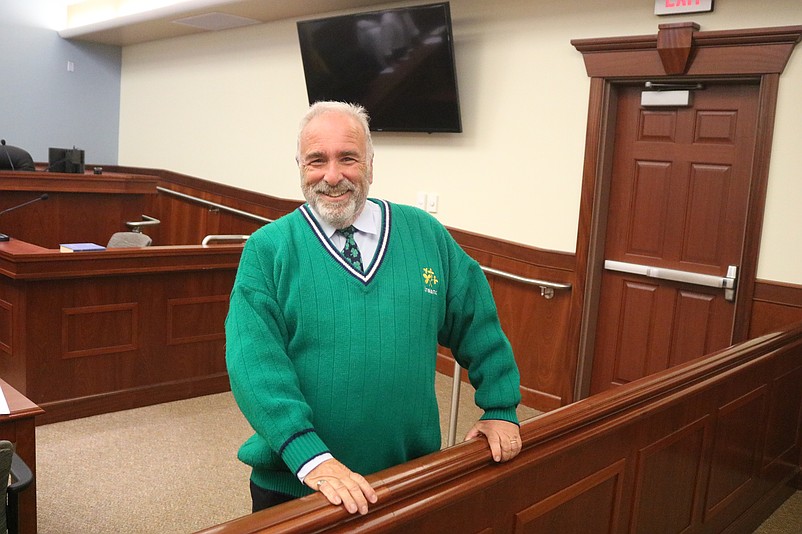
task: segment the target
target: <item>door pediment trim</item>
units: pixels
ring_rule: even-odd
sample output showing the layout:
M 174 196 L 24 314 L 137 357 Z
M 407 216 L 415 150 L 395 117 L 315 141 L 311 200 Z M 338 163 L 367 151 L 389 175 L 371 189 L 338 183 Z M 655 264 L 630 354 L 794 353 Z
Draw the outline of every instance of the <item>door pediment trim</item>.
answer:
M 658 25 L 659 33 L 654 35 L 582 39 L 575 39 L 570 42 L 583 56 L 588 76 L 610 78 L 614 77 L 684 75 L 700 76 L 721 75 L 750 75 L 782 73 L 795 46 L 802 38 L 802 26 L 794 26 L 722 31 L 699 31 L 699 24 L 691 23 Z M 749 47 L 748 53 L 744 53 L 743 47 Z

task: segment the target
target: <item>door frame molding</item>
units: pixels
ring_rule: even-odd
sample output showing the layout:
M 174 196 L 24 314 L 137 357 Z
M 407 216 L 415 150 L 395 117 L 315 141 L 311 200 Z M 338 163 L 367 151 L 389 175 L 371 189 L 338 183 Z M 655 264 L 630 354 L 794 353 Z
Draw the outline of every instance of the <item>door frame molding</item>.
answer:
M 744 341 L 748 335 L 764 212 L 779 79 L 795 46 L 802 38 L 802 26 L 793 26 L 702 32 L 694 22 L 659 25 L 657 35 L 631 36 L 572 40 L 571 44 L 582 54 L 590 83 L 590 92 L 576 250 L 576 275 L 571 308 L 571 339 L 576 341 L 576 364 L 574 401 L 589 395 L 602 268 L 615 132 L 615 121 L 618 86 L 646 80 L 680 81 L 703 80 L 710 82 L 729 81 L 759 84 L 758 118 L 753 163 L 753 177 L 749 196 L 743 254 L 740 265 L 732 343 Z

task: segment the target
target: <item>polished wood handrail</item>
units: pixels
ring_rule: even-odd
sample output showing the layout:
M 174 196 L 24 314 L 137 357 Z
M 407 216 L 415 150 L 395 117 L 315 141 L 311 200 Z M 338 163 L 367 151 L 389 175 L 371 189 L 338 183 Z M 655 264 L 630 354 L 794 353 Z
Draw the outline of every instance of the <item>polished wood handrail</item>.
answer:
M 109 172 L 102 174 L 95 174 L 88 172 L 84 174 L 62 173 L 35 171 L 0 171 L 0 190 L 4 191 L 61 192 L 73 193 L 78 192 L 85 192 L 95 194 L 105 193 L 116 194 L 157 194 L 156 186 L 158 177 L 146 174 Z
M 54 249 L 46 249 L 13 239 L 7 243 L 0 243 L 0 275 L 13 279 L 22 280 L 64 279 L 91 276 L 118 275 L 136 273 L 149 273 L 194 270 L 237 269 L 242 249 L 242 244 L 221 245 L 213 247 L 205 247 L 198 245 L 157 246 L 143 248 L 109 249 L 101 251 L 66 254 Z

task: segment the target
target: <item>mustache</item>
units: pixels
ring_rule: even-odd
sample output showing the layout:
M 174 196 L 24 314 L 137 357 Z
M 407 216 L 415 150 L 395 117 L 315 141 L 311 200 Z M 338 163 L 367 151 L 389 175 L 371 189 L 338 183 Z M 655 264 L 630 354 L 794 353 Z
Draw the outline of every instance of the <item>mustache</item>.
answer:
M 332 195 L 336 195 L 355 191 L 356 187 L 353 183 L 346 181 L 342 181 L 335 186 L 332 186 L 324 182 L 320 183 L 315 187 L 314 192 L 319 194 Z

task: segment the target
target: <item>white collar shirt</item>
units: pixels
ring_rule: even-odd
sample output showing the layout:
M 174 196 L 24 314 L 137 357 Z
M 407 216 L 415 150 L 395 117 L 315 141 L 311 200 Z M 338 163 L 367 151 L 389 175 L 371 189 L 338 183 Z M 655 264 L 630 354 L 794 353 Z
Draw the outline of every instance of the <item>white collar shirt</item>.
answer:
M 374 202 L 367 200 L 362 211 L 353 224 L 355 229 L 354 238 L 361 254 L 363 267 L 367 269 L 374 257 L 378 246 L 382 224 L 381 208 Z M 337 229 L 321 218 L 319 214 L 312 208 L 311 210 L 324 233 L 338 250 L 343 250 L 345 243 L 345 237 L 336 231 Z

